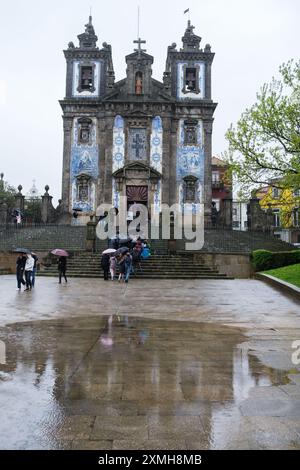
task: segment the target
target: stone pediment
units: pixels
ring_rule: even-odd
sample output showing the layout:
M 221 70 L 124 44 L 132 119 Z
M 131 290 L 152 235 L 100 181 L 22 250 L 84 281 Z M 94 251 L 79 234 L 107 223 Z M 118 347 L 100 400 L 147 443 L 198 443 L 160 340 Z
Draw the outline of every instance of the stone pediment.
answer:
M 156 170 L 148 165 L 137 161 L 135 162 L 129 163 L 125 165 L 121 168 L 114 172 L 112 176 L 115 178 L 125 178 L 135 176 L 140 178 L 155 179 L 162 177 L 161 173 Z
M 162 83 L 155 79 L 151 78 L 151 93 L 147 95 L 137 95 L 128 93 L 127 80 L 126 78 L 114 84 L 113 88 L 107 95 L 103 97 L 103 101 L 107 101 L 111 102 L 116 101 L 121 102 L 123 101 L 127 103 L 129 102 L 133 103 L 135 102 L 140 103 L 146 102 L 148 103 L 152 101 L 157 102 L 167 103 L 174 102 L 174 98 L 169 95 L 165 89 L 163 83 Z

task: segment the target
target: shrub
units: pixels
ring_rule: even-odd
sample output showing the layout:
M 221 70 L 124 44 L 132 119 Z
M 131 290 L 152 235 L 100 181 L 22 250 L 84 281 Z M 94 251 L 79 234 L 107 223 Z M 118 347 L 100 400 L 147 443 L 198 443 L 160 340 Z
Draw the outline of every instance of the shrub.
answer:
M 271 251 L 265 250 L 256 250 L 252 252 L 251 257 L 251 261 L 255 271 L 259 271 L 272 268 L 272 262 L 273 254 Z
M 251 255 L 251 261 L 255 271 L 262 271 L 289 265 L 293 264 L 300 263 L 300 250 L 296 250 L 283 252 L 273 252 L 266 250 L 254 250 Z

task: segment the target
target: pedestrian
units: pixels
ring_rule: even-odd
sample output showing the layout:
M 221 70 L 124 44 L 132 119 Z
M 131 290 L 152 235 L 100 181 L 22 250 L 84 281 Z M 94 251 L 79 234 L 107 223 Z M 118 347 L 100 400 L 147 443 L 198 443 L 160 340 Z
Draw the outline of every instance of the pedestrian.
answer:
M 17 290 L 20 291 L 21 291 L 21 285 L 25 285 L 24 276 L 25 266 L 26 262 L 26 258 L 24 254 L 20 253 L 16 261 L 16 268 L 17 286 Z
M 118 262 L 119 266 L 119 276 L 118 281 L 124 280 L 125 276 L 126 267 L 125 266 L 125 255 L 124 255 L 120 257 Z
M 115 256 L 111 256 L 109 261 L 110 263 L 110 268 L 111 280 L 113 281 L 116 274 L 116 258 Z
M 109 257 L 110 258 L 109 254 L 103 254 L 101 260 L 101 266 L 103 270 L 104 276 L 104 280 L 108 280 L 109 277 L 110 261 Z
M 34 260 L 31 254 L 27 254 L 26 257 L 25 270 L 25 274 L 26 286 L 25 291 L 31 290 L 32 288 L 32 276 L 34 265 Z
M 125 256 L 125 283 L 128 283 L 131 271 L 132 271 L 132 257 L 130 253 L 128 251 Z
M 60 285 L 61 283 L 62 277 L 64 277 L 66 284 L 67 282 L 66 272 L 67 268 L 67 261 L 65 256 L 61 256 L 58 258 L 58 262 L 59 280 Z
M 37 270 L 37 266 L 38 256 L 34 253 L 32 252 L 31 254 L 34 260 L 34 266 L 32 276 L 32 288 L 34 288 L 35 284 L 35 278 Z

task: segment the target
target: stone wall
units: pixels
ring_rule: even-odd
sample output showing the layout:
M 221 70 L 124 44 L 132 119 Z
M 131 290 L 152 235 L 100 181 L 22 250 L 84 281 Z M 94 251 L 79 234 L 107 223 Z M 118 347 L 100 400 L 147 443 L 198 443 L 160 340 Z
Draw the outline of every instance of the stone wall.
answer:
M 220 273 L 237 278 L 243 279 L 252 277 L 254 272 L 250 262 L 249 254 L 219 253 L 195 253 L 193 256 L 194 262 L 203 263 L 218 269 Z

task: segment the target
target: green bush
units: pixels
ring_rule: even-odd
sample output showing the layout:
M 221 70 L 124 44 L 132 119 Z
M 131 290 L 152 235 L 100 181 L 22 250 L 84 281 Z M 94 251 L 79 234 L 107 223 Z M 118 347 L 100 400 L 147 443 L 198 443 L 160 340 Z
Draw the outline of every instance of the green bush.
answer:
M 266 250 L 254 250 L 251 255 L 251 261 L 255 271 L 262 271 L 280 267 L 298 263 L 300 263 L 300 250 L 296 250 L 283 252 L 273 252 Z

